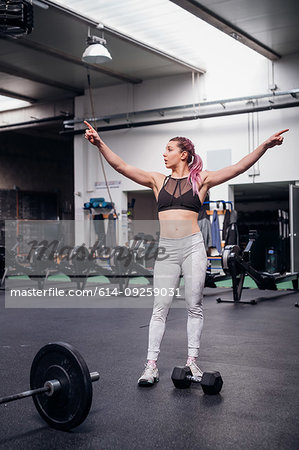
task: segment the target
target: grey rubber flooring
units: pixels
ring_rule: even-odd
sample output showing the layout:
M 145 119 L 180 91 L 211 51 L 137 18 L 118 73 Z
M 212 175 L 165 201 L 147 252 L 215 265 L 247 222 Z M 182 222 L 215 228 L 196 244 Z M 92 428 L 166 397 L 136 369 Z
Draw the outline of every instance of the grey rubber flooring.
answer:
M 100 371 L 100 381 L 93 384 L 94 391 L 92 408 L 85 422 L 71 432 L 63 432 L 50 429 L 38 415 L 30 398 L 0 406 L 0 449 L 170 449 L 298 449 L 299 445 L 299 309 L 293 306 L 299 299 L 299 293 L 259 291 L 255 289 L 244 291 L 242 298 L 264 297 L 257 305 L 216 304 L 216 296 L 231 297 L 231 289 L 205 289 L 205 324 L 202 339 L 200 365 L 203 370 L 220 370 L 225 384 L 219 396 L 205 396 L 198 384 L 187 390 L 178 390 L 173 387 L 170 377 L 174 365 L 184 365 L 186 358 L 186 313 L 183 300 L 176 300 L 170 312 L 159 361 L 160 382 L 151 388 L 139 388 L 136 383 L 145 362 L 148 326 L 152 309 L 137 307 L 137 303 L 125 308 L 119 303 L 112 308 L 50 309 L 4 309 L 4 292 L 0 295 L 0 375 L 1 381 L 0 396 L 27 390 L 32 359 L 39 349 L 48 342 L 67 341 L 79 349 L 91 370 Z

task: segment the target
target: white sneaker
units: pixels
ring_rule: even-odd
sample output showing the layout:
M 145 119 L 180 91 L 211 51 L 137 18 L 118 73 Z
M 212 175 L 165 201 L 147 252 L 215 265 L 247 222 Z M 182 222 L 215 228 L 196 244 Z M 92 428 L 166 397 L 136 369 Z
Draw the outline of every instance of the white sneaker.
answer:
M 141 376 L 138 380 L 138 385 L 141 386 L 150 386 L 159 381 L 159 375 L 158 368 L 153 366 L 153 365 L 146 363 L 145 368 Z
M 187 361 L 186 366 L 188 366 L 189 367 L 191 371 L 193 376 L 196 377 L 200 380 L 201 380 L 203 373 L 200 368 L 199 368 L 195 362 L 196 361 Z

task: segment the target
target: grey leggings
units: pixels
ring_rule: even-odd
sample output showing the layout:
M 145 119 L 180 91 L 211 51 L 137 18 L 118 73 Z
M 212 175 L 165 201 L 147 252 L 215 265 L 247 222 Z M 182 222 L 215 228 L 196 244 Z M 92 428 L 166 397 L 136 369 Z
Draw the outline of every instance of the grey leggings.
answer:
M 165 259 L 156 261 L 154 269 L 154 287 L 156 292 L 153 310 L 149 328 L 149 340 L 147 360 L 157 360 L 160 350 L 160 346 L 165 330 L 167 315 L 173 299 L 172 293 L 179 285 L 181 271 L 184 277 L 185 291 L 185 297 L 188 315 L 187 324 L 188 350 L 188 356 L 198 357 L 200 343 L 200 339 L 203 323 L 203 312 L 202 308 L 203 290 L 205 281 L 207 262 L 207 256 L 201 232 L 200 232 L 181 238 L 160 238 L 159 247 L 166 249 Z

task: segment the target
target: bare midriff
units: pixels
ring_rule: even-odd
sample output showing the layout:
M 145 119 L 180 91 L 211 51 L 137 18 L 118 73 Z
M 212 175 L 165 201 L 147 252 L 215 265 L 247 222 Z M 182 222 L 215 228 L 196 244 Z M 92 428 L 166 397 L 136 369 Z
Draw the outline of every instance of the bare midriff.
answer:
M 168 238 L 180 238 L 191 235 L 200 231 L 197 220 L 198 216 L 198 213 L 193 211 L 180 209 L 169 209 L 171 210 L 162 211 L 158 214 L 160 225 L 160 236 Z

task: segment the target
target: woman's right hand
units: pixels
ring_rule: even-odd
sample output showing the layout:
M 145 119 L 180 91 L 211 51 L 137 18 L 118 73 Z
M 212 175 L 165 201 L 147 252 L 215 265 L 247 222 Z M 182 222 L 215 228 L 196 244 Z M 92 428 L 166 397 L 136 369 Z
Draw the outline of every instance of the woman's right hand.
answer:
M 101 141 L 101 140 L 98 133 L 97 132 L 87 121 L 84 121 L 84 122 L 87 126 L 88 127 L 85 132 L 85 139 L 87 139 L 91 144 L 96 145 L 102 142 Z

